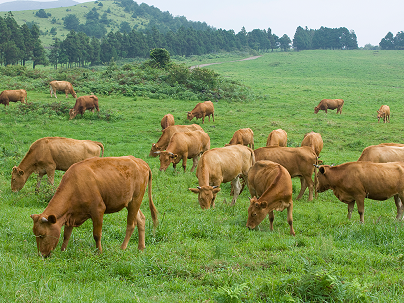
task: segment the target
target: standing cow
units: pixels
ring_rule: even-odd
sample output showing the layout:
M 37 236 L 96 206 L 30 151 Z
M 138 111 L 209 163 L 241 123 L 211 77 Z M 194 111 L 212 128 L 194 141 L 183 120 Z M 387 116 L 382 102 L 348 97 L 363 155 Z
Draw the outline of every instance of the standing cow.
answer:
M 274 130 L 269 134 L 267 139 L 266 146 L 277 146 L 286 147 L 287 145 L 287 132 L 282 129 L 278 129 Z
M 15 102 L 19 101 L 22 103 L 27 103 L 27 94 L 26 90 L 22 89 L 18 89 L 20 90 L 4 90 L 0 95 L 0 104 L 4 104 L 6 106 L 5 107 L 9 105 L 9 102 Z
M 254 149 L 254 138 L 253 131 L 249 128 L 244 128 L 236 131 L 233 136 L 228 145 L 232 145 L 239 144 L 243 145 L 248 146 L 253 149 Z
M 321 134 L 315 132 L 311 132 L 305 134 L 301 144 L 301 146 L 308 146 L 312 148 L 318 157 L 323 148 L 323 142 Z
M 251 195 L 250 204 L 248 211 L 247 227 L 253 229 L 261 223 L 269 213 L 270 229 L 273 230 L 274 210 L 282 211 L 287 207 L 287 221 L 290 227 L 290 234 L 294 236 L 295 234 L 293 227 L 293 217 L 292 184 L 291 177 L 287 170 L 281 165 L 272 161 L 262 160 L 255 163 L 248 172 L 248 187 Z
M 326 114 L 328 109 L 332 110 L 337 109 L 337 114 L 340 113 L 341 115 L 342 111 L 342 108 L 344 104 L 344 100 L 342 99 L 324 99 L 320 101 L 320 103 L 314 108 L 314 112 L 316 115 L 319 111 L 320 110 L 324 110 Z
M 175 125 L 174 116 L 171 114 L 167 114 L 162 118 L 161 123 L 162 130 L 166 129 L 169 126 Z
M 389 122 L 390 122 L 390 107 L 387 105 L 382 105 L 378 111 L 377 112 L 378 123 L 380 120 L 380 118 L 382 118 L 384 123 Z
M 86 110 L 91 110 L 93 113 L 95 108 L 96 109 L 99 115 L 99 110 L 98 99 L 99 98 L 94 95 L 89 95 L 87 96 L 82 96 L 76 99 L 76 102 L 73 109 L 70 109 L 69 113 L 70 119 L 69 117 L 70 120 L 76 117 L 77 114 L 81 114 L 82 117 L 83 115 Z
M 357 161 L 368 161 L 377 163 L 398 162 L 404 162 L 404 144 L 387 143 L 383 143 L 378 145 L 372 145 L 367 147 L 363 150 L 361 155 Z
M 102 254 L 101 239 L 104 214 L 114 213 L 126 208 L 128 212 L 126 234 L 120 249 L 125 249 L 137 224 L 139 233 L 138 249 L 143 250 L 145 246 L 145 223 L 144 216 L 140 211 L 140 206 L 147 187 L 148 191 L 149 206 L 154 226 L 157 227 L 157 211 L 152 200 L 152 176 L 150 168 L 143 160 L 130 156 L 119 157 L 93 158 L 72 165 L 63 177 L 55 194 L 42 214 L 30 215 L 34 222 L 33 231 L 36 238 L 38 251 L 43 257 L 47 257 L 56 246 L 59 240 L 62 226 L 64 226 L 64 237 L 61 251 L 66 250 L 73 228 L 81 225 L 90 217 L 93 222 L 93 235 L 98 251 Z
M 36 189 L 38 191 L 42 178 L 46 173 L 48 176 L 48 182 L 53 185 L 55 170 L 59 170 L 66 171 L 70 166 L 87 158 L 94 157 L 103 156 L 104 152 L 104 146 L 99 142 L 87 140 L 77 140 L 69 138 L 57 137 L 47 137 L 36 140 L 30 147 L 29 150 L 19 165 L 13 167 L 12 172 L 11 189 L 15 192 L 21 190 L 25 184 L 29 176 L 34 172 L 38 173 L 38 179 Z
M 57 91 L 61 91 L 65 92 L 67 99 L 69 93 L 75 98 L 77 98 L 77 96 L 75 92 L 71 83 L 67 81 L 52 81 L 49 83 L 50 89 L 50 94 L 52 98 L 53 93 L 56 99 L 57 97 L 56 93 Z
M 210 120 L 210 116 L 212 116 L 214 123 L 214 107 L 212 102 L 210 101 L 206 101 L 202 103 L 198 103 L 192 111 L 187 113 L 187 118 L 190 122 L 194 117 L 197 119 L 202 118 L 202 122 L 204 125 L 204 120 L 206 116 L 209 117 L 209 122 Z

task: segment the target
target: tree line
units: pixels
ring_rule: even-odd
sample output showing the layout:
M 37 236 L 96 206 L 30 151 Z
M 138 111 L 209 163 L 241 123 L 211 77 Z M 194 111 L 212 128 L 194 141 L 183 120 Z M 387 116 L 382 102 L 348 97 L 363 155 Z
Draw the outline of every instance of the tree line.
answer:
M 380 48 L 384 50 L 403 50 L 404 48 L 404 31 L 400 31 L 395 36 L 390 32 L 388 32 L 384 38 L 383 38 L 379 44 Z

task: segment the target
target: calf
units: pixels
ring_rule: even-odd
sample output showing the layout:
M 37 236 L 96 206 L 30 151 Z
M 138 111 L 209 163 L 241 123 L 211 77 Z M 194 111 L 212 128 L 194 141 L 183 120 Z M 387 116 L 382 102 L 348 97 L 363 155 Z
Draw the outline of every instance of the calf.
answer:
M 99 114 L 98 98 L 94 95 L 89 95 L 87 96 L 82 96 L 76 99 L 76 102 L 73 109 L 70 109 L 69 114 L 70 118 L 68 119 L 72 119 L 75 118 L 77 114 L 81 114 L 82 117 L 83 115 L 86 110 L 91 110 L 93 113 L 95 108 Z
M 340 115 L 342 112 L 342 108 L 344 104 L 344 100 L 342 99 L 324 99 L 320 101 L 320 103 L 314 108 L 314 112 L 316 115 L 319 111 L 320 110 L 324 110 L 326 114 L 327 112 L 327 110 L 330 109 L 332 110 L 337 109 L 337 115 L 339 111 Z
M 214 123 L 214 107 L 212 102 L 210 101 L 206 101 L 202 103 L 198 103 L 192 111 L 187 113 L 187 118 L 190 122 L 194 117 L 197 119 L 202 118 L 202 123 L 204 123 L 205 116 L 208 116 L 210 122 L 210 116 L 212 116 Z
M 66 99 L 68 97 L 68 93 L 69 93 L 75 98 L 77 98 L 77 96 L 75 92 L 71 83 L 67 81 L 52 81 L 48 84 L 50 85 L 50 92 L 51 98 L 54 93 L 55 98 L 57 98 L 56 91 L 64 91 L 66 95 Z
M 5 107 L 9 105 L 9 102 L 15 102 L 19 101 L 22 103 L 27 103 L 27 94 L 26 90 L 22 89 L 18 89 L 20 90 L 4 90 L 0 95 L 0 104 L 4 104 L 6 106 Z
M 278 129 L 274 130 L 269 134 L 267 139 L 266 146 L 277 146 L 286 147 L 287 145 L 287 132 L 282 129 Z
M 384 123 L 389 122 L 390 122 L 390 109 L 388 105 L 382 105 L 378 111 L 377 112 L 378 123 L 380 120 L 380 118 L 382 118 Z

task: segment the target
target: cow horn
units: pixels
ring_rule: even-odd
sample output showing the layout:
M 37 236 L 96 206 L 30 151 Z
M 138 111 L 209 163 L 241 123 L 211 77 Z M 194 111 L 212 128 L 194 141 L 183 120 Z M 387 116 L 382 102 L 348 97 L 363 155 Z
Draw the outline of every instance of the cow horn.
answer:
M 196 187 L 199 189 L 201 189 L 201 187 L 199 186 Z
M 168 152 L 168 154 L 173 156 L 174 154 L 172 152 Z
M 162 152 L 159 151 L 157 151 L 153 153 L 157 154 L 160 154 Z
M 321 167 L 320 166 L 316 164 L 312 164 L 317 168 Z
M 42 217 L 41 220 L 41 222 L 46 223 L 49 221 L 44 217 Z
M 214 186 L 212 187 L 213 189 L 218 187 L 219 186 Z

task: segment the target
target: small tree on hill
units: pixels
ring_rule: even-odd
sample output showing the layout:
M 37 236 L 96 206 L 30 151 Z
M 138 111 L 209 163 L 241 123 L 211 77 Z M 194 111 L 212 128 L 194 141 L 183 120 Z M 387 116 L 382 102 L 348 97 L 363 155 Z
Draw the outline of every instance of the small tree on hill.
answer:
M 152 49 L 150 53 L 150 58 L 154 61 L 156 62 L 159 67 L 163 68 L 168 64 L 170 60 L 170 56 L 169 52 L 165 49 L 161 48 L 154 48 L 156 49 Z

